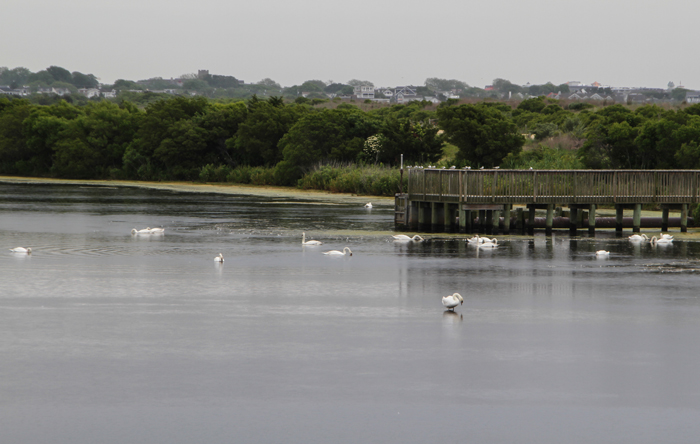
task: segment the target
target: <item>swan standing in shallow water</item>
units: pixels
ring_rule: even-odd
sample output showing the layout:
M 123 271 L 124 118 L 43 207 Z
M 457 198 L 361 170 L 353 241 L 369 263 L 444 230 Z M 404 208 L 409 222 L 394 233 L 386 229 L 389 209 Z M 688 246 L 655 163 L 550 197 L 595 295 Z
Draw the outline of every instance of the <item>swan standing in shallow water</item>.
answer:
M 15 248 L 10 249 L 10 251 L 14 253 L 18 253 L 31 254 L 31 248 L 17 247 Z
M 603 250 L 599 250 L 597 251 L 596 252 L 596 257 L 599 258 L 605 258 L 609 257 L 610 253 L 609 251 Z
M 640 242 L 647 241 L 650 239 L 644 234 L 638 235 L 636 234 L 628 237 L 631 242 Z
M 219 255 L 214 258 L 215 262 L 223 263 L 224 261 L 224 259 L 222 253 L 219 254 Z
M 442 297 L 442 304 L 449 310 L 455 311 L 454 310 L 454 308 L 458 305 L 464 304 L 463 303 L 463 299 L 461 295 L 457 293 L 452 294 L 454 295 L 446 296 Z
M 373 207 L 373 206 L 371 202 L 369 202 L 365 204 L 364 207 L 370 209 Z
M 332 250 L 324 252 L 322 253 L 325 255 L 338 256 L 342 256 L 346 255 L 346 251 L 349 256 L 352 256 L 352 253 L 349 247 L 345 247 L 342 251 L 336 250 Z
M 311 246 L 317 245 L 321 245 L 322 243 L 321 241 L 313 240 L 306 241 L 305 234 L 306 233 L 302 233 L 302 245 Z
M 410 237 L 406 235 L 401 234 L 399 235 L 392 235 L 393 239 L 399 241 L 421 241 L 425 240 L 421 236 L 416 234 L 412 237 Z

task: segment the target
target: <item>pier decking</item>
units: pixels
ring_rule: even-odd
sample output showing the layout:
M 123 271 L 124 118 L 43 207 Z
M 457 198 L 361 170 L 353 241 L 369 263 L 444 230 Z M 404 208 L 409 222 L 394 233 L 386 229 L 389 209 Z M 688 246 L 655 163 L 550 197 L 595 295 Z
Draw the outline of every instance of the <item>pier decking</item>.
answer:
M 506 170 L 434 169 L 410 168 L 408 172 L 408 193 L 396 195 L 396 226 L 426 231 L 449 231 L 471 232 L 476 220 L 480 230 L 509 232 L 512 226 L 532 231 L 535 225 L 535 209 L 546 209 L 545 229 L 551 232 L 556 211 L 562 215 L 559 208 L 568 207 L 569 228 L 573 232 L 582 227 L 584 212 L 588 212 L 588 231 L 594 233 L 596 226 L 596 206 L 601 205 L 615 206 L 616 212 L 616 231 L 623 231 L 623 212 L 625 208 L 633 208 L 632 229 L 640 232 L 642 204 L 655 204 L 661 208 L 660 229 L 667 231 L 669 224 L 669 209 L 681 210 L 679 222 L 681 231 L 687 231 L 688 206 L 699 201 L 700 170 Z M 513 205 L 522 206 L 513 212 Z

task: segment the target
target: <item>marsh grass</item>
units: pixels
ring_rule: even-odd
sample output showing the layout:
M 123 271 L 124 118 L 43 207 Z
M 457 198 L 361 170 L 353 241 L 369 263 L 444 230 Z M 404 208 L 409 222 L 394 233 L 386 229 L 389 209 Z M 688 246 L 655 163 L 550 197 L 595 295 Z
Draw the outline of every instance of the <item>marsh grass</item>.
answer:
M 400 172 L 398 169 L 372 165 L 362 165 L 322 164 L 315 167 L 305 173 L 297 183 L 297 188 L 308 190 L 320 190 L 335 193 L 345 193 L 384 196 L 392 196 L 399 191 Z M 241 166 L 233 168 L 225 165 L 215 166 L 211 164 L 201 168 L 199 175 L 199 181 L 209 183 L 223 182 L 228 183 L 260 185 L 283 185 L 274 168 Z M 407 187 L 406 180 L 403 186 Z

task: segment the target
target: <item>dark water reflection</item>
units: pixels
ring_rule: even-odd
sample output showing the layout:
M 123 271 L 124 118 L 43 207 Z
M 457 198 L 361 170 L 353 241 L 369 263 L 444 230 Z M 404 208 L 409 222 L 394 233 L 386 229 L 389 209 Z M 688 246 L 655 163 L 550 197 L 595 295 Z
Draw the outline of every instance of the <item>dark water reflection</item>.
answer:
M 192 194 L 104 187 L 0 185 L 0 246 L 32 246 L 33 255 L 1 254 L 0 309 L 0 442 L 125 443 L 254 442 L 258 443 L 455 442 L 503 443 L 694 442 L 700 433 L 699 297 L 700 244 L 680 238 L 669 247 L 638 245 L 603 234 L 595 239 L 570 237 L 566 235 L 503 238 L 495 251 L 478 250 L 461 240 L 436 238 L 420 243 L 391 241 L 392 209 L 375 206 L 371 211 L 354 204 L 322 204 L 289 199 Z M 443 311 L 439 298 L 457 291 L 465 296 L 465 304 L 452 313 Z M 131 236 L 131 228 L 166 227 L 163 236 Z M 353 257 L 326 257 L 321 251 L 352 247 Z M 301 247 L 301 232 L 326 243 L 320 247 Z M 598 248 L 611 251 L 609 259 L 594 257 Z M 222 265 L 212 260 L 220 251 L 226 259 Z

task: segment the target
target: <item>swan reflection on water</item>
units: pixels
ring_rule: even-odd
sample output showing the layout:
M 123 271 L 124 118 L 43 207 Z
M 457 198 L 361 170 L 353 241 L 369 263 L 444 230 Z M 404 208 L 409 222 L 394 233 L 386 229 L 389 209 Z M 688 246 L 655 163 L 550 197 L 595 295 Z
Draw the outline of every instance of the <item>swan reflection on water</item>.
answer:
M 443 313 L 443 321 L 446 322 L 453 323 L 462 322 L 463 320 L 463 314 L 461 313 L 457 313 L 453 311 L 449 310 L 445 310 Z

